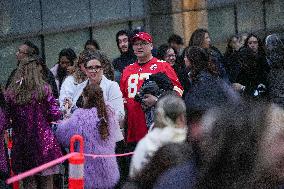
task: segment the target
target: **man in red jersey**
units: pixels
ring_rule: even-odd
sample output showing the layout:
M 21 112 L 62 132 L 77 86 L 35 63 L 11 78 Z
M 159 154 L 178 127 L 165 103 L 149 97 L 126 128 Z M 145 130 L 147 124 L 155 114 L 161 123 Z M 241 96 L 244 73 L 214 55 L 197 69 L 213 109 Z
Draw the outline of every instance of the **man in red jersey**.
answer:
M 132 43 L 134 52 L 137 57 L 137 61 L 130 65 L 125 68 L 122 75 L 120 86 L 123 96 L 125 100 L 125 107 L 127 114 L 127 143 L 134 148 L 139 140 L 145 136 L 148 130 L 146 125 L 145 114 L 142 109 L 141 104 L 135 101 L 134 98 L 136 94 L 139 90 L 143 83 L 145 79 L 148 79 L 150 75 L 160 72 L 165 73 L 169 78 L 172 82 L 174 86 L 174 90 L 182 97 L 183 89 L 179 81 L 175 72 L 169 63 L 157 59 L 153 57 L 151 51 L 153 48 L 152 39 L 151 35 L 145 32 L 138 32 L 132 39 Z M 147 95 L 147 97 L 143 100 L 144 104 L 151 106 L 153 104 L 157 101 L 157 98 L 151 95 Z

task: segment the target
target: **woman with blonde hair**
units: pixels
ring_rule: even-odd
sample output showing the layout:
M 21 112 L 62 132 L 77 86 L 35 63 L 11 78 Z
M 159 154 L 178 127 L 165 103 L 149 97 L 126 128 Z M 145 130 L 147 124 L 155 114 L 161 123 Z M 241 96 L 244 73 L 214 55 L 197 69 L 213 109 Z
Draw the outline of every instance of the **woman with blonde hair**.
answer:
M 156 107 L 155 111 L 154 120 L 154 124 L 153 128 L 144 138 L 140 140 L 135 150 L 131 161 L 130 170 L 130 177 L 133 178 L 138 174 L 149 161 L 155 152 L 162 146 L 169 143 L 182 143 L 186 138 L 186 134 L 187 132 L 185 127 L 186 125 L 186 108 L 182 98 L 178 97 L 175 93 L 170 93 L 159 100 Z

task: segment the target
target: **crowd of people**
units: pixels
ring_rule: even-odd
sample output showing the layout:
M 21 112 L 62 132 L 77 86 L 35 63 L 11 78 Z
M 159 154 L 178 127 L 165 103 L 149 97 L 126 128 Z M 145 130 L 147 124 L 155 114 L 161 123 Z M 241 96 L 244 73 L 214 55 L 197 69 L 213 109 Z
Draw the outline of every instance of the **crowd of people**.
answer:
M 179 35 L 172 34 L 166 43 L 154 48 L 152 35 L 144 31 L 132 31 L 120 30 L 115 37 L 120 56 L 111 61 L 101 49 L 96 40 L 89 40 L 85 43 L 83 51 L 78 55 L 69 47 L 60 51 L 57 62 L 50 70 L 40 56 L 38 47 L 28 40 L 19 46 L 16 56 L 18 64 L 9 77 L 5 87 L 1 87 L 0 102 L 0 162 L 1 188 L 11 188 L 5 182 L 12 170 L 16 175 L 60 157 L 69 152 L 69 142 L 72 135 L 79 134 L 84 138 L 84 152 L 90 154 L 117 154 L 134 152 L 133 156 L 105 158 L 96 158 L 86 157 L 84 169 L 85 188 L 198 188 L 284 188 L 284 44 L 276 34 L 267 35 L 263 41 L 255 34 L 235 35 L 229 38 L 226 51 L 223 55 L 212 43 L 207 29 L 199 28 L 193 32 L 187 46 Z M 66 179 L 68 164 L 55 166 L 23 180 L 21 186 L 26 189 L 39 188 L 62 188 Z M 5 130 L 12 128 L 13 145 L 11 154 L 7 153 L 7 148 Z M 13 159 L 9 165 L 8 155 Z

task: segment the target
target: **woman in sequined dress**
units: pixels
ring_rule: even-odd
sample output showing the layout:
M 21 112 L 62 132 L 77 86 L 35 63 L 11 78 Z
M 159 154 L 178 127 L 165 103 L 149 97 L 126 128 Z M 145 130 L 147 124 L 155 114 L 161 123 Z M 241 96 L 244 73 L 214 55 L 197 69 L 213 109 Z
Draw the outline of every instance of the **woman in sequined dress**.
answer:
M 12 160 L 12 168 L 16 175 L 17 174 L 41 165 L 62 156 L 60 147 L 51 129 L 50 122 L 58 120 L 60 116 L 59 108 L 55 99 L 52 94 L 51 88 L 43 79 L 42 72 L 41 59 L 38 57 L 29 57 L 21 61 L 18 67 L 10 85 L 9 85 L 5 94 L 5 97 L 7 101 L 9 118 L 12 120 L 13 135 Z M 53 189 L 53 175 L 58 171 L 58 167 L 53 167 L 44 171 L 39 175 L 29 177 L 23 181 L 24 188 L 44 188 Z
M 1 188 L 5 189 L 9 187 L 5 183 L 5 179 L 7 179 L 9 177 L 7 157 L 6 155 L 7 155 L 4 142 L 4 133 L 8 123 L 6 113 L 6 103 L 2 92 L 2 88 L 0 84 L 0 188 L 3 189 Z

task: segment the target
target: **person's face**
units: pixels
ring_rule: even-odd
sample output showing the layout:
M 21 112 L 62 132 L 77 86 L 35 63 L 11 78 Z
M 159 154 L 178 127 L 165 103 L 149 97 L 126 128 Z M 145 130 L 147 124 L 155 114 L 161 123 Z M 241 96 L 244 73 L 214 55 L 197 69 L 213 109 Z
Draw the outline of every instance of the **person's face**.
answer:
M 233 49 L 234 50 L 238 50 L 240 47 L 239 41 L 237 37 L 233 37 L 230 43 L 230 45 Z
M 128 52 L 129 45 L 128 36 L 126 35 L 120 35 L 118 38 L 119 48 L 122 53 L 124 53 Z
M 248 36 L 245 34 L 243 34 L 239 39 L 239 41 L 240 47 L 244 46 L 245 40 L 246 40 Z
M 248 47 L 253 50 L 254 53 L 257 53 L 258 51 L 258 46 L 259 46 L 257 38 L 252 36 L 252 38 L 251 36 L 248 40 Z
M 81 71 L 85 73 L 86 71 L 85 67 L 83 63 L 79 64 L 78 67 L 79 67 Z
M 176 44 L 178 43 L 172 42 L 170 43 L 170 47 L 171 47 L 177 51 L 179 50 L 180 46 L 181 45 Z
M 91 44 L 85 46 L 87 47 L 85 49 L 96 51 L 97 50 L 95 46 L 93 45 L 89 45 Z
M 184 56 L 184 63 L 187 68 L 191 68 L 191 63 L 189 59 L 188 60 L 187 56 Z
M 166 61 L 172 65 L 172 67 L 175 63 L 176 59 L 176 55 L 173 49 L 171 48 L 167 50 L 165 57 L 165 61 Z
M 138 59 L 150 57 L 152 54 L 151 49 L 152 51 L 153 47 L 152 43 L 150 43 L 146 41 L 140 40 L 136 40 L 133 44 L 133 48 L 134 52 Z
M 59 61 L 59 66 L 64 69 L 67 69 L 67 67 L 71 66 L 71 62 L 68 60 L 66 56 L 62 56 Z
M 208 33 L 205 33 L 204 38 L 203 44 L 203 48 L 209 48 L 210 46 L 211 41 L 210 37 Z
M 90 80 L 94 83 L 99 84 L 102 78 L 103 73 L 103 69 L 100 61 L 99 61 L 95 59 L 88 61 L 85 67 L 86 73 L 86 74 Z
M 18 61 L 28 57 L 28 46 L 26 45 L 20 45 L 17 52 L 16 53 L 16 58 Z
M 263 140 L 261 140 L 260 155 L 260 160 L 264 167 L 264 169 L 278 178 L 282 180 L 284 179 L 284 110 L 279 107 L 274 106 L 273 105 L 271 109 L 272 109 L 270 114 L 268 117 L 268 127 L 266 131 L 264 134 Z

